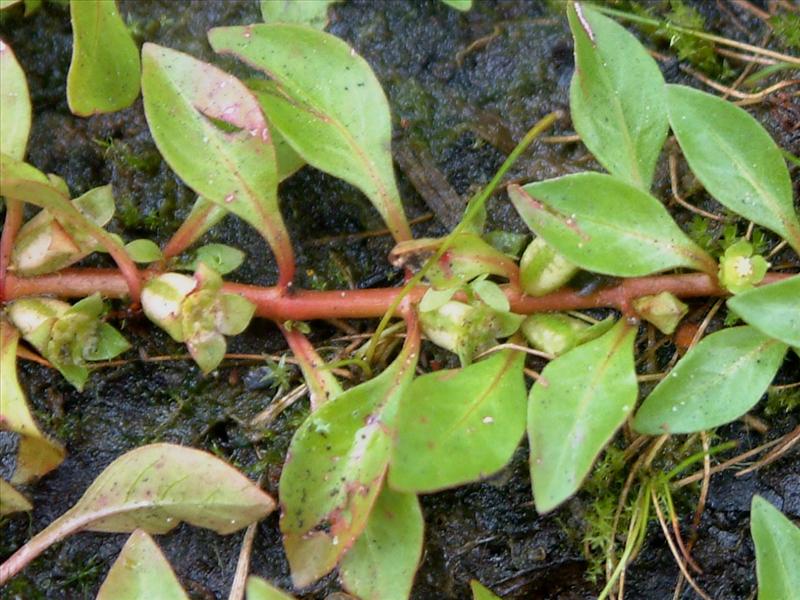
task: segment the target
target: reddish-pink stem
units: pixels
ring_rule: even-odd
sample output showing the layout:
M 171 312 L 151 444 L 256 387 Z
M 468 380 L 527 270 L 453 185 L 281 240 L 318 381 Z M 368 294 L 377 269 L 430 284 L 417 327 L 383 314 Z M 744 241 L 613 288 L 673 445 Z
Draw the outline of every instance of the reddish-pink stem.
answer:
M 373 318 L 383 316 L 402 288 L 383 288 L 334 291 L 288 290 L 278 287 L 263 287 L 245 284 L 224 283 L 224 292 L 240 294 L 255 304 L 257 316 L 280 322 L 288 320 L 299 321 L 335 318 Z M 661 275 L 627 279 L 619 284 L 584 295 L 572 289 L 564 289 L 539 297 L 525 296 L 511 286 L 503 286 L 513 311 L 522 314 L 551 311 L 562 311 L 606 307 L 624 309 L 633 299 L 666 291 L 680 298 L 721 297 L 728 295 L 711 276 L 701 273 Z M 122 298 L 128 294 L 127 283 L 119 271 L 111 269 L 67 269 L 55 274 L 21 279 L 10 273 L 6 276 L 6 300 L 27 296 L 46 295 L 79 298 L 98 292 L 107 297 Z M 772 283 L 789 277 L 794 274 L 768 273 L 761 284 Z M 419 301 L 427 288 L 420 285 L 409 293 L 411 302 Z M 157 271 L 142 272 L 143 280 L 155 276 Z
M 23 206 L 21 202 L 13 199 L 7 199 L 5 220 L 1 237 L 0 238 L 0 301 L 4 301 L 6 275 L 15 239 L 18 232 L 21 226 L 23 214 Z

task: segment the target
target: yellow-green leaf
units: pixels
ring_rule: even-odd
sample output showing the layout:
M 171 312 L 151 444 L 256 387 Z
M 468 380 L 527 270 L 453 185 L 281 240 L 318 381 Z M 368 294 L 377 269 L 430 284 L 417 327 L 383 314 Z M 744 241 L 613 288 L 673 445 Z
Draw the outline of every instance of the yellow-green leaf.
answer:
M 4 516 L 12 513 L 32 510 L 33 506 L 25 497 L 12 486 L 4 480 L 0 478 L 0 516 Z
M 0 132 L 0 153 L 7 154 L 19 160 L 24 158 L 31 125 L 31 107 L 28 88 L 25 74 L 18 62 L 10 46 L 0 39 Z
M 779 282 L 749 290 L 728 299 L 727 304 L 733 311 L 747 323 L 767 335 L 790 345 L 800 347 L 800 274 Z
M 687 267 L 716 275 L 717 263 L 707 253 L 684 234 L 661 203 L 649 194 L 610 175 L 586 172 L 521 186 L 509 186 L 509 195 L 520 216 L 533 231 L 567 259 L 582 268 L 599 273 L 625 277 L 642 276 L 679 267 Z
M 786 345 L 761 333 L 752 327 L 744 326 L 724 329 L 705 337 L 684 356 L 670 373 L 662 380 L 645 400 L 635 416 L 634 427 L 638 432 L 654 435 L 665 433 L 690 433 L 710 429 L 731 421 L 743 415 L 754 406 L 765 392 L 781 365 L 787 349 Z
M 64 460 L 65 452 L 61 445 L 49 439 L 37 426 L 17 377 L 16 366 L 16 353 L 19 340 L 19 332 L 4 319 L 0 319 L 0 386 L 0 427 L 20 435 L 16 466 L 12 482 L 17 484 L 26 483 L 43 475 L 57 467 Z
M 148 43 L 143 47 L 143 69 L 142 86 L 146 116 L 155 142 L 170 167 L 198 194 L 240 217 L 258 230 L 272 248 L 280 269 L 280 283 L 285 286 L 292 280 L 294 269 L 294 253 L 278 205 L 276 156 L 266 119 L 255 96 L 241 81 L 213 66 L 180 52 Z
M 367 62 L 343 41 L 324 32 L 293 24 L 263 24 L 243 27 L 214 28 L 209 33 L 209 41 L 217 53 L 232 54 L 268 75 L 277 85 L 277 93 L 260 96 L 270 120 L 299 155 L 313 166 L 355 185 L 369 197 L 397 240 L 409 239 L 411 235 L 395 180 L 391 152 L 391 126 L 388 102 L 378 81 Z
M 93 114 L 113 112 L 130 106 L 139 94 L 139 83 L 140 65 L 138 50 L 120 14 L 115 0 L 81 0 L 69 2 L 73 35 L 73 53 L 67 80 L 67 99 L 71 111 L 78 116 L 89 116 Z
M 362 600 L 405 600 L 409 597 L 414 577 L 422 552 L 424 521 L 416 495 L 397 492 L 385 486 L 377 499 L 364 531 L 341 561 L 340 575 L 344 588 Z
M 416 378 L 402 399 L 397 418 L 397 433 L 392 453 L 389 482 L 394 489 L 410 492 L 430 492 L 467 483 L 493 474 L 507 463 L 524 434 L 526 393 L 523 377 L 524 354 L 506 349 L 465 368 L 438 371 Z
M 364 530 L 383 483 L 389 460 L 392 433 L 398 405 L 413 376 L 418 354 L 418 333 L 409 332 L 404 350 L 392 364 L 378 376 L 359 385 L 326 402 L 308 417 L 296 432 L 292 440 L 280 481 L 282 514 L 280 523 L 294 584 L 302 588 L 328 573 Z
M 96 600 L 188 600 L 188 597 L 181 586 L 169 563 L 156 543 L 144 530 L 136 529 L 128 539 L 112 566 L 99 590 Z
M 800 592 L 800 529 L 769 502 L 760 496 L 753 496 L 751 508 L 751 533 L 755 544 L 756 558 L 756 569 L 759 588 L 758 593 L 758 600 L 782 600 L 797 599 Z
M 678 85 L 667 85 L 667 94 L 670 123 L 690 167 L 709 193 L 724 206 L 744 217 L 779 234 L 800 253 L 800 221 L 794 208 L 791 179 L 780 149 L 764 128 L 744 110 L 727 101 L 696 89 Z
M 268 23 L 275 22 L 303 24 L 318 29 L 324 29 L 327 25 L 329 20 L 327 14 L 329 6 L 339 0 L 261 0 L 260 4 L 263 20 Z
M 567 9 L 568 18 L 575 42 L 575 69 L 570 88 L 570 107 L 573 124 L 582 140 L 597 159 L 611 174 L 642 190 L 650 189 L 656 162 L 668 131 L 668 122 L 664 92 L 664 81 L 658 66 L 638 40 L 623 27 L 584 4 L 570 3 Z
M 550 362 L 541 373 L 542 380 L 536 382 L 530 392 L 528 415 L 528 433 L 530 445 L 530 464 L 535 506 L 540 513 L 551 511 L 578 490 L 596 458 L 633 409 L 637 398 L 638 388 L 634 366 L 633 346 L 637 329 L 628 325 L 622 320 L 601 337 L 577 347 Z

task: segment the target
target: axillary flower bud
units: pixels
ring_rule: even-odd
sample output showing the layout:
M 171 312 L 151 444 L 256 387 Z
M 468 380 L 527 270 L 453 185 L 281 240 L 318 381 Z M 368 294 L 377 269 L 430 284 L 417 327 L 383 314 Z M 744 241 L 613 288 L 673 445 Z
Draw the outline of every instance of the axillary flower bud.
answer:
M 204 373 L 208 373 L 217 367 L 224 357 L 226 349 L 224 336 L 240 334 L 247 327 L 255 311 L 255 306 L 241 296 L 222 292 L 222 281 L 218 273 L 201 262 L 193 277 L 175 273 L 165 273 L 149 281 L 144 287 L 141 298 L 143 310 L 150 320 L 163 329 L 176 341 L 185 343 L 192 357 Z
M 25 340 L 33 346 L 58 369 L 71 384 L 81 391 L 88 379 L 89 371 L 86 365 L 88 361 L 106 360 L 115 357 L 131 346 L 115 328 L 101 320 L 106 309 L 99 294 L 94 294 L 71 306 L 59 300 L 39 298 L 25 298 L 12 302 L 7 311 L 9 320 L 20 332 Z
M 457 354 L 462 364 L 467 365 L 471 363 L 475 355 L 489 348 L 497 343 L 497 339 L 510 336 L 517 330 L 524 317 L 506 312 L 497 311 L 482 303 L 471 304 L 450 300 L 436 310 L 420 312 L 420 321 L 423 331 L 430 341 L 439 346 Z

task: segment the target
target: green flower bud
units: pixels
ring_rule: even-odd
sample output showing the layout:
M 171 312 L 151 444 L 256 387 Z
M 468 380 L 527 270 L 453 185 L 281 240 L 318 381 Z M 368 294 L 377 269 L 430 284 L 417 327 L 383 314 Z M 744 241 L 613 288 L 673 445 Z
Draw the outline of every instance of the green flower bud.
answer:
M 204 373 L 208 373 L 218 366 L 227 350 L 224 335 L 235 335 L 241 333 L 248 325 L 255 311 L 255 305 L 238 295 L 222 293 L 222 279 L 217 272 L 200 261 L 193 278 L 175 273 L 163 274 L 148 282 L 142 291 L 142 305 L 146 315 L 178 342 L 185 342 L 190 353 Z
M 525 293 L 532 296 L 541 296 L 560 288 L 565 284 L 578 272 L 579 268 L 558 253 L 541 238 L 536 238 L 527 247 L 520 261 L 520 284 Z
M 519 327 L 524 317 L 514 314 L 496 311 L 482 303 L 471 305 L 456 301 L 449 301 L 437 309 L 420 313 L 420 320 L 423 331 L 430 341 L 441 347 L 456 353 L 464 366 L 470 364 L 476 354 L 486 350 L 497 343 L 497 338 L 504 338 L 513 334 Z
M 589 324 L 578 319 L 561 314 L 542 314 L 529 315 L 522 323 L 521 330 L 523 334 L 533 348 L 554 355 L 560 355 L 578 345 L 581 340 L 581 333 L 590 328 Z
M 633 307 L 638 315 L 643 319 L 655 325 L 659 330 L 665 334 L 672 334 L 680 321 L 688 312 L 688 306 L 669 292 L 663 292 L 657 295 L 645 296 L 638 299 L 633 302 Z

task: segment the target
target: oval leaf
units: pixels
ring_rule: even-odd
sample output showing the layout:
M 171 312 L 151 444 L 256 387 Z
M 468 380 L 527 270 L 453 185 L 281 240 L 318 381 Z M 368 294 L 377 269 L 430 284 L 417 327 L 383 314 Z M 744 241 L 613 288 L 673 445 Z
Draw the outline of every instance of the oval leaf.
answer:
M 295 23 L 306 25 L 318 29 L 324 29 L 327 25 L 329 20 L 327 14 L 329 5 L 339 0 L 260 0 L 260 6 L 263 20 L 268 23 L 272 22 Z
M 791 180 L 780 149 L 762 126 L 744 110 L 725 100 L 692 88 L 676 85 L 667 85 L 667 94 L 670 123 L 690 167 L 711 195 L 726 207 L 742 216 L 783 236 L 800 253 L 800 222 L 793 206 Z
M 508 186 L 509 195 L 520 216 L 533 231 L 567 259 L 582 268 L 599 273 L 625 277 L 646 275 L 679 267 L 687 267 L 716 275 L 717 263 L 681 231 L 662 204 L 650 195 L 611 176 L 597 173 L 579 173 L 524 186 Z
M 0 39 L 0 132 L 0 152 L 19 160 L 24 158 L 31 125 L 31 106 L 25 73 L 20 66 L 10 46 Z
M 747 291 L 728 299 L 726 304 L 743 320 L 763 333 L 790 345 L 800 347 L 800 275 L 781 281 Z
M 166 533 L 183 521 L 224 534 L 232 533 L 262 519 L 274 509 L 275 502 L 254 483 L 228 464 L 206 452 L 172 444 L 160 443 L 141 447 L 129 452 L 112 462 L 95 480 L 76 504 L 23 546 L 0 567 L 0 586 L 52 544 L 78 531 L 131 532 L 139 528 L 151 533 Z
M 140 63 L 137 47 L 120 14 L 115 0 L 82 0 L 78 2 L 70 2 L 71 21 L 73 33 L 73 52 L 67 79 L 67 100 L 72 113 L 81 116 L 89 116 L 93 114 L 113 112 L 130 106 L 139 94 Z
M 12 486 L 4 480 L 0 478 L 0 517 L 17 512 L 32 510 L 33 506 L 25 497 Z
M 260 577 L 251 576 L 247 578 L 246 595 L 247 600 L 293 600 L 293 597 L 279 590 Z
M 340 575 L 344 588 L 362 600 L 406 600 L 410 594 L 414 577 L 422 552 L 424 521 L 416 495 L 397 492 L 385 486 L 376 502 L 364 531 L 342 560 L 340 567 Z
M 647 190 L 651 184 L 656 163 L 668 131 L 667 109 L 664 94 L 664 80 L 656 63 L 637 39 L 623 27 L 587 6 L 573 2 L 566 9 L 575 44 L 575 69 L 570 88 L 570 111 L 575 130 L 598 161 L 612 174 L 640 189 Z
M 161 251 L 155 243 L 148 239 L 137 239 L 126 244 L 125 248 L 132 260 L 138 263 L 146 264 L 160 260 L 163 258 Z
M 747 326 L 721 330 L 704 338 L 681 359 L 673 370 L 660 382 L 638 410 L 634 423 L 635 430 L 641 433 L 656 435 L 667 433 L 690 433 L 709 429 L 729 422 L 743 415 L 755 405 L 767 389 L 783 360 L 787 346 Z
M 136 529 L 128 539 L 110 570 L 99 590 L 96 600 L 149 600 L 157 598 L 161 600 L 188 600 L 188 597 L 181 586 L 169 563 L 156 543 L 144 530 Z
M 172 169 L 198 194 L 240 217 L 258 230 L 274 251 L 280 270 L 280 283 L 286 285 L 291 281 L 294 269 L 293 250 L 278 206 L 276 158 L 267 123 L 256 98 L 239 80 L 211 65 L 179 52 L 148 43 L 144 45 L 142 85 L 145 111 L 152 135 L 160 151 Z M 223 123 L 230 131 L 225 130 L 216 123 Z
M 636 329 L 621 321 L 602 336 L 570 351 L 549 363 L 541 374 L 548 386 L 539 381 L 531 389 L 528 411 L 528 433 L 530 444 L 530 464 L 535 506 L 540 513 L 552 510 L 578 490 L 596 458 L 633 409 L 638 392 L 633 353 Z
M 758 587 L 758 600 L 783 600 L 797 597 L 800 586 L 800 529 L 769 502 L 760 496 L 754 496 L 751 505 L 751 534 L 755 544 Z
M 373 506 L 382 486 L 389 459 L 392 432 L 398 404 L 413 377 L 419 342 L 418 334 L 409 333 L 403 352 L 384 372 L 328 401 L 306 419 L 293 437 L 280 481 L 282 513 L 280 525 L 295 587 L 304 587 L 332 570 L 343 553 L 347 551 L 364 529 Z
M 313 166 L 353 184 L 365 193 L 379 212 L 397 240 L 409 239 L 411 235 L 395 180 L 391 152 L 391 124 L 388 102 L 378 81 L 367 62 L 343 41 L 324 32 L 293 24 L 271 24 L 211 29 L 208 39 L 216 52 L 234 55 L 270 76 L 277 84 L 277 94 L 260 96 L 271 121 L 300 156 Z
M 389 482 L 394 489 L 410 492 L 430 492 L 481 479 L 501 469 L 509 460 L 524 434 L 526 393 L 523 376 L 524 354 L 513 351 L 502 351 L 462 369 L 438 371 L 418 377 L 411 385 L 400 405 L 397 420 L 397 434 L 392 453 Z
M 470 581 L 470 586 L 473 596 L 473 600 L 501 600 L 496 595 L 478 581 L 474 579 Z

